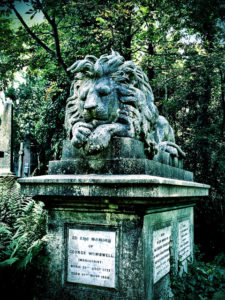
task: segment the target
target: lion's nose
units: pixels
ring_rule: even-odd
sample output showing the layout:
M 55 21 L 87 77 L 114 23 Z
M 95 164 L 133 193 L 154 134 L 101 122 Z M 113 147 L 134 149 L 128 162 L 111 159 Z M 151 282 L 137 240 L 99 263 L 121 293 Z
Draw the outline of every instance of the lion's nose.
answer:
M 96 99 L 97 101 L 96 97 L 92 96 L 93 97 L 88 97 L 85 102 L 84 107 L 84 109 L 93 109 L 97 107 L 97 103 Z

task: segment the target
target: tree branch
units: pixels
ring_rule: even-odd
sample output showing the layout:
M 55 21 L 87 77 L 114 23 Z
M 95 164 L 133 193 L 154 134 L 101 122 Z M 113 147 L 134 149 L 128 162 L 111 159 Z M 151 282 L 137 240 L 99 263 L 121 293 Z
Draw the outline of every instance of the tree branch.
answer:
M 17 17 L 26 30 L 34 40 L 36 40 L 37 43 L 46 50 L 49 54 L 55 58 L 56 57 L 56 53 L 52 50 L 37 37 L 36 35 L 29 27 L 23 19 L 17 10 L 12 3 L 11 5 L 10 3 L 10 8 L 14 11 Z
M 55 42 L 56 51 L 59 63 L 60 63 L 66 72 L 67 72 L 67 67 L 61 55 L 61 51 L 60 46 L 59 38 L 57 26 L 54 19 L 53 18 L 52 25 L 51 23 L 53 30 L 53 34 Z
M 10 3 L 9 6 L 15 13 L 17 17 L 30 36 L 43 48 L 55 59 L 57 59 L 58 63 L 62 66 L 67 75 L 70 76 L 68 70 L 67 72 L 67 67 L 65 63 L 62 58 L 61 54 L 57 27 L 55 22 L 54 19 L 52 21 L 50 18 L 46 12 L 47 11 L 42 10 L 43 13 L 49 23 L 52 27 L 53 31 L 53 36 L 55 41 L 56 51 L 56 52 L 51 49 L 44 43 L 38 37 L 29 27 L 24 20 L 12 3 Z M 38 1 L 40 5 L 42 4 Z
M 46 19 L 51 26 L 53 31 L 53 36 L 55 41 L 55 45 L 56 51 L 57 59 L 60 65 L 62 65 L 63 68 L 67 74 L 68 76 L 69 74 L 67 70 L 67 67 L 62 57 L 61 52 L 59 38 L 57 25 L 53 16 L 52 20 L 46 11 L 43 7 L 40 1 L 38 0 L 37 1 L 37 2 L 40 8 Z

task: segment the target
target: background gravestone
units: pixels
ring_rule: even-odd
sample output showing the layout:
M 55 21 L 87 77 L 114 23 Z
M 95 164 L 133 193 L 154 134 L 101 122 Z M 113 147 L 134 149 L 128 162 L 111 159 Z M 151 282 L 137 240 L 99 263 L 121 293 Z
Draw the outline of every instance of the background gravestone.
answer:
M 13 143 L 12 133 L 13 119 L 13 105 L 11 101 L 7 100 L 4 104 L 3 108 L 3 112 L 1 117 L 0 134 L 0 176 L 11 175 L 12 175 L 13 157 L 12 149 Z
M 32 141 L 32 137 L 30 133 L 30 125 L 28 122 L 26 125 L 26 129 L 24 139 L 24 141 L 20 143 L 19 157 L 18 162 L 18 177 L 27 177 L 32 176 L 33 173 L 37 167 L 38 163 L 37 162 L 37 151 L 36 147 Z

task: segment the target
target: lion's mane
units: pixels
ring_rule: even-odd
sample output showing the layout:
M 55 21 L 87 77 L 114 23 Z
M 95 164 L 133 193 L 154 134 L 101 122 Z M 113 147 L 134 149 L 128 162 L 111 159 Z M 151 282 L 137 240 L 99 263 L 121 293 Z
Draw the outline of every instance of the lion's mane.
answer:
M 147 77 L 145 73 L 139 68 L 134 65 L 132 61 L 127 61 L 120 55 L 116 52 L 112 50 L 112 54 L 108 55 L 107 54 L 103 55 L 98 59 L 94 56 L 88 55 L 82 60 L 76 61 L 68 70 L 75 74 L 74 80 L 71 85 L 71 89 L 70 96 L 67 100 L 66 115 L 66 127 L 69 140 L 71 137 L 71 131 L 74 124 L 79 121 L 83 120 L 82 114 L 79 110 L 77 103 L 78 97 L 78 87 L 84 85 L 91 80 L 93 81 L 99 78 L 106 76 L 110 77 L 115 82 L 120 106 L 119 116 L 117 122 L 120 123 L 129 125 L 133 132 L 133 137 L 144 142 L 146 151 L 150 157 L 153 157 L 157 150 L 156 143 L 154 138 L 156 129 L 156 124 L 158 117 L 158 111 L 154 103 L 154 96 Z

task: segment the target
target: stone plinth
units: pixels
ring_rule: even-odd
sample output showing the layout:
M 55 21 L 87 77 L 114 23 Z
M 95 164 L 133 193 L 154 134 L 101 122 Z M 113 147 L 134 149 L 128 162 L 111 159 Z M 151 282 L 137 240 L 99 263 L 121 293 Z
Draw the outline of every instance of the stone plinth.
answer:
M 83 149 L 78 149 L 72 146 L 71 141 L 67 140 L 64 141 L 63 146 L 62 159 L 58 161 L 57 160 L 49 162 L 49 174 L 122 174 L 126 175 L 141 174 L 151 175 L 188 181 L 193 181 L 193 173 L 182 169 L 183 161 L 172 156 L 169 153 L 159 150 L 158 154 L 151 160 L 148 159 L 145 153 L 144 144 L 140 141 L 130 138 L 114 137 L 111 142 L 108 148 L 99 154 L 91 155 L 86 155 Z
M 13 175 L 12 170 L 12 133 L 13 113 L 13 105 L 11 101 L 8 101 L 4 103 L 4 104 L 1 122 L 0 127 L 0 176 L 8 176 Z
M 178 261 L 180 260 L 183 266 L 193 255 L 193 206 L 198 196 L 208 196 L 209 186 L 194 182 L 171 179 L 146 175 L 90 175 L 51 175 L 22 179 L 20 181 L 22 193 L 34 195 L 35 199 L 44 201 L 48 214 L 48 228 L 49 240 L 47 248 L 49 256 L 49 262 L 39 282 L 37 282 L 39 293 L 39 299 L 113 299 L 117 300 L 156 299 L 166 299 L 170 291 L 169 284 L 171 267 L 178 269 Z

